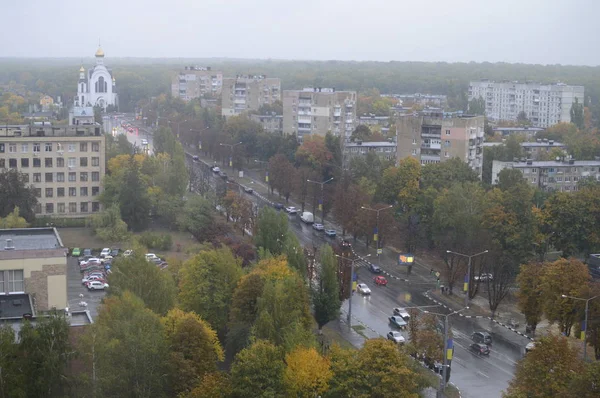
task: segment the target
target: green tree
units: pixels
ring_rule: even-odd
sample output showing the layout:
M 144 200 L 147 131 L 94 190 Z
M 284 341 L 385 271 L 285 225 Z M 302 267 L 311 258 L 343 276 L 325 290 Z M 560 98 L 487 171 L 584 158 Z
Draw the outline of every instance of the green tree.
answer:
M 352 133 L 351 137 L 351 141 L 364 141 L 368 139 L 372 134 L 371 130 L 370 129 L 367 125 L 359 124 L 354 130 Z
M 180 271 L 179 302 L 184 311 L 194 311 L 209 323 L 218 332 L 224 331 L 227 321 L 233 292 L 242 275 L 241 260 L 235 257 L 229 248 L 224 247 L 219 249 L 203 251 L 184 263 Z
M 473 98 L 468 104 L 468 111 L 470 114 L 479 115 L 485 115 L 485 111 L 486 109 L 485 104 L 485 100 L 481 97 L 477 97 L 479 98 Z
M 408 212 L 415 204 L 419 189 L 419 181 L 421 174 L 421 167 L 417 160 L 411 157 L 401 159 L 398 167 L 391 167 L 385 170 L 383 176 L 381 183 L 378 188 L 378 192 L 376 197 L 389 204 L 397 204 L 401 211 Z
M 306 276 L 307 267 L 307 263 L 302 246 L 297 236 L 292 232 L 288 231 L 285 237 L 285 241 L 283 250 L 283 254 L 286 256 L 288 264 L 291 268 L 297 271 L 302 277 Z
M 583 130 L 585 128 L 584 117 L 584 109 L 583 104 L 579 104 L 579 99 L 576 97 L 574 102 L 571 107 L 570 111 L 570 115 L 571 123 L 575 124 L 579 130 Z
M 448 188 L 454 183 L 471 182 L 476 182 L 480 180 L 476 172 L 465 162 L 458 158 L 453 158 L 444 162 L 428 164 L 421 168 L 420 183 L 421 190 L 431 187 L 437 190 Z
M 164 315 L 174 307 L 177 289 L 171 273 L 162 271 L 152 263 L 148 262 L 142 255 L 137 253 L 132 256 L 119 258 L 115 261 L 108 278 L 108 282 L 110 286 L 109 295 L 121 295 L 127 291 L 131 292 L 141 299 L 144 303 L 146 307 L 160 315 Z
M 531 122 L 530 121 L 527 116 L 526 112 L 522 111 L 521 110 L 517 116 L 517 123 L 522 126 L 525 126 L 530 125 Z
M 204 375 L 199 385 L 190 392 L 186 394 L 181 394 L 180 398 L 230 398 L 232 395 L 232 389 L 229 378 L 227 373 L 221 372 L 213 372 L 208 374 Z
M 4 229 L 23 228 L 27 228 L 29 224 L 27 222 L 24 218 L 20 216 L 20 209 L 16 206 L 13 211 L 4 218 L 0 218 L 0 228 Z
M 117 201 L 120 207 L 122 220 L 131 228 L 135 231 L 141 231 L 146 227 L 149 219 L 150 201 L 147 192 L 147 186 L 142 177 L 139 166 L 131 156 L 127 169 L 123 172 L 122 185 L 117 197 Z
M 129 240 L 130 236 L 127 225 L 121 218 L 119 206 L 115 203 L 98 214 L 95 214 L 92 218 L 91 225 L 96 235 L 103 241 L 112 243 L 115 242 L 124 242 Z
M 313 301 L 315 318 L 320 329 L 330 321 L 338 318 L 341 305 L 340 294 L 337 273 L 337 262 L 332 249 L 330 245 L 324 245 L 319 252 L 321 265 L 319 278 L 317 286 L 313 290 Z
M 527 325 L 535 332 L 536 328 L 542 317 L 543 313 L 542 288 L 542 279 L 544 263 L 537 263 L 531 262 L 526 264 L 521 265 L 519 273 L 516 280 L 519 287 L 517 295 L 518 300 L 517 305 L 520 311 L 525 317 Z
M 233 391 L 232 396 L 237 398 L 256 397 L 272 398 L 285 396 L 284 375 L 285 365 L 282 358 L 282 350 L 269 342 L 263 341 L 258 341 L 249 347 L 241 351 L 237 356 L 231 368 L 231 383 Z
M 274 255 L 278 255 L 282 253 L 284 246 L 285 240 L 288 230 L 288 219 L 284 213 L 275 211 L 275 210 L 269 207 L 263 207 L 259 213 L 254 234 L 254 240 L 255 244 L 258 248 L 262 248 Z
M 14 211 L 18 206 L 21 216 L 30 222 L 34 219 L 34 210 L 38 202 L 35 194 L 35 190 L 32 185 L 28 185 L 28 181 L 23 173 L 21 173 L 14 169 L 4 170 L 0 171 L 0 217 L 6 217 Z
M 15 343 L 17 337 L 13 328 L 9 324 L 5 324 L 0 327 L 0 397 L 4 398 L 13 397 L 21 397 L 25 396 L 25 386 L 26 382 L 24 373 L 21 367 L 22 358 L 19 354 L 19 344 Z
M 208 200 L 200 196 L 191 196 L 186 202 L 182 212 L 178 218 L 178 223 L 181 228 L 190 232 L 199 242 L 211 241 L 219 235 L 222 226 L 215 217 L 215 212 L 214 208 Z

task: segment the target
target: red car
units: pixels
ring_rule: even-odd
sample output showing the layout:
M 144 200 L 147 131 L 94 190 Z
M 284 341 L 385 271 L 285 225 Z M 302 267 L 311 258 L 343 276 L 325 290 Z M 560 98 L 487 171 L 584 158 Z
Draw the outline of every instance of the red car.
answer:
M 386 286 L 388 282 L 386 278 L 382 276 L 377 276 L 373 278 L 374 283 L 381 286 Z

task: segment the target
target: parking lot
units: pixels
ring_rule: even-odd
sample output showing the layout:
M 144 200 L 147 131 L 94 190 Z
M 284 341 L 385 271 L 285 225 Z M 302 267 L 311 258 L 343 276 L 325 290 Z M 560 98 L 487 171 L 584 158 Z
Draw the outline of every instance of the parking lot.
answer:
M 98 312 L 98 307 L 102 299 L 105 295 L 105 291 L 98 290 L 90 291 L 81 283 L 82 275 L 79 268 L 77 258 L 68 257 L 67 269 L 67 290 L 69 306 L 70 310 L 75 311 L 88 309 L 93 320 L 96 319 Z M 81 302 L 87 303 L 87 307 L 81 306 Z M 83 294 L 83 298 L 79 296 Z

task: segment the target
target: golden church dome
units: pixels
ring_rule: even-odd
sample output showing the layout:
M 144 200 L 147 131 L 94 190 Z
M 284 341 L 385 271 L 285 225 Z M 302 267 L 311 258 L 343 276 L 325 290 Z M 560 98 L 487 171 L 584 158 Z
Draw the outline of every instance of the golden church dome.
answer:
M 104 53 L 103 49 L 100 47 L 99 47 L 95 54 L 96 57 L 104 57 L 105 54 Z

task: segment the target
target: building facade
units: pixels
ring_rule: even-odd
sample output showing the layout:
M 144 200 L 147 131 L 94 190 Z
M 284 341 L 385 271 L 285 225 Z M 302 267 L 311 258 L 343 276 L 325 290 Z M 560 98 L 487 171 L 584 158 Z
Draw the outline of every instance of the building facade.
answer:
M 47 311 L 53 309 L 64 309 L 68 307 L 67 294 L 67 249 L 64 248 L 59 235 L 55 228 L 25 228 L 21 229 L 6 229 L 0 230 L 0 282 L 0 318 L 21 318 L 25 315 L 35 316 L 35 311 Z
M 111 72 L 104 64 L 104 51 L 100 46 L 95 54 L 96 65 L 88 70 L 86 74 L 85 68 L 82 65 L 79 72 L 79 78 L 77 86 L 77 95 L 74 99 L 74 107 L 91 107 L 98 106 L 105 109 L 110 105 L 118 107 L 118 100 L 116 92 L 116 81 Z
M 223 82 L 221 100 L 222 116 L 227 117 L 238 115 L 251 111 L 258 111 L 262 105 L 272 104 L 276 101 L 281 100 L 281 80 L 278 78 L 269 78 L 260 74 L 259 76 L 238 76 L 234 78 L 224 78 Z
M 353 91 L 336 91 L 332 88 L 305 88 L 301 90 L 285 90 L 283 97 L 283 134 L 294 134 L 300 140 L 307 135 L 315 134 L 324 136 L 329 132 L 348 141 L 356 125 L 356 109 L 357 93 Z
M 262 125 L 265 132 L 272 133 L 282 133 L 283 121 L 283 116 L 275 114 L 262 115 L 250 114 L 250 119 Z
M 172 77 L 171 91 L 174 98 L 179 98 L 185 101 L 209 95 L 215 97 L 220 96 L 223 82 L 223 75 L 221 71 L 214 71 L 209 67 L 185 66 L 183 71 L 181 71 Z
M 484 117 L 467 115 L 453 116 L 447 116 L 443 113 L 422 112 L 417 114 L 400 116 L 397 120 L 396 126 L 397 130 L 398 161 L 406 157 L 415 157 L 422 165 L 442 162 L 456 157 L 467 163 L 481 178 L 483 162 Z
M 363 115 L 358 118 L 358 124 L 369 126 L 369 127 L 374 126 L 386 127 L 389 126 L 390 121 L 390 117 L 388 116 Z
M 503 170 L 507 168 L 521 171 L 525 180 L 533 186 L 549 192 L 555 191 L 566 192 L 570 192 L 577 191 L 579 181 L 586 178 L 591 178 L 600 181 L 600 161 L 578 161 L 566 159 L 557 161 L 537 161 L 527 160 L 523 162 L 505 162 L 494 160 L 492 164 L 492 184 L 498 184 L 498 174 Z
M 385 141 L 379 142 L 358 142 L 350 142 L 345 144 L 343 152 L 344 156 L 344 163 L 347 164 L 352 158 L 357 157 L 365 156 L 369 153 L 374 153 L 384 160 L 393 161 L 395 164 L 397 157 L 397 143 Z
M 84 125 L 55 127 L 48 125 L 0 125 L 0 169 L 14 169 L 23 173 L 35 189 L 38 203 L 35 213 L 40 216 L 82 217 L 101 211 L 99 196 L 102 190 L 101 181 L 105 173 L 105 138 L 99 125 Z
M 561 122 L 571 122 L 570 113 L 571 107 L 576 98 L 581 105 L 584 101 L 584 86 L 572 86 L 561 83 L 547 85 L 535 83 L 505 82 L 483 81 L 470 81 L 468 96 L 469 100 L 482 98 L 485 102 L 485 111 L 488 118 L 493 121 L 511 121 L 516 122 L 519 114 L 523 111 L 533 126 L 545 128 Z
M 392 97 L 400 100 L 403 105 L 417 105 L 425 107 L 436 107 L 445 108 L 447 105 L 447 96 L 445 95 L 424 94 L 418 93 L 412 94 L 395 94 L 391 95 Z
M 540 132 L 544 131 L 544 128 L 536 127 L 497 127 L 493 129 L 494 134 L 500 134 L 505 137 L 512 135 L 523 135 L 528 139 L 532 139 Z

